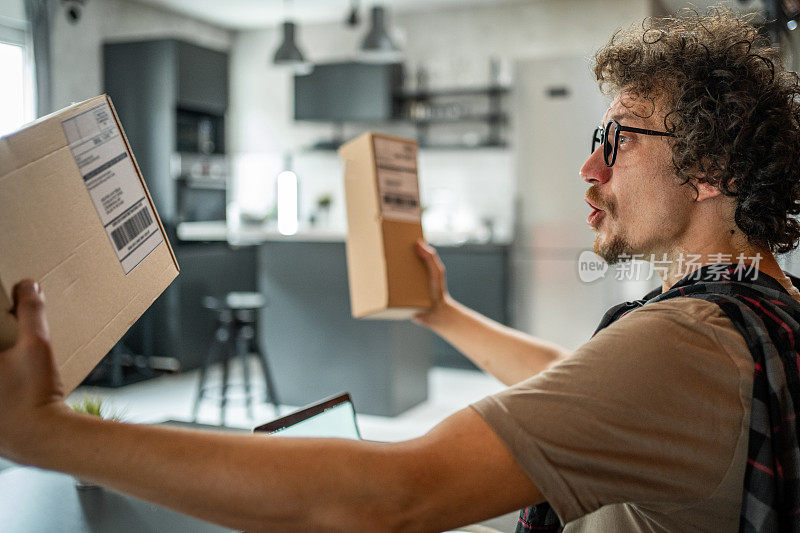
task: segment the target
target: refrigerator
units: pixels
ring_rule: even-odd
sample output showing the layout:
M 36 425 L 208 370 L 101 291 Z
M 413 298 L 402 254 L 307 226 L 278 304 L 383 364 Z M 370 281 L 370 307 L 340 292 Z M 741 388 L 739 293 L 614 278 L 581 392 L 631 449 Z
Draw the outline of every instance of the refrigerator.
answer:
M 510 251 L 509 274 L 509 303 L 513 327 L 572 349 L 588 341 L 607 308 L 623 301 L 639 298 L 661 282 L 657 275 L 648 275 L 647 264 L 608 267 L 604 274 L 592 281 L 583 280 L 579 271 L 581 252 L 593 250 L 594 233 L 586 222 L 590 209 L 583 199 L 589 186 L 579 175 L 579 169 L 589 155 L 593 131 L 600 123 L 609 101 L 599 90 L 592 74 L 589 57 L 576 55 L 563 55 L 516 60 L 514 64 L 514 77 L 512 137 L 515 155 L 516 195 L 514 240 Z

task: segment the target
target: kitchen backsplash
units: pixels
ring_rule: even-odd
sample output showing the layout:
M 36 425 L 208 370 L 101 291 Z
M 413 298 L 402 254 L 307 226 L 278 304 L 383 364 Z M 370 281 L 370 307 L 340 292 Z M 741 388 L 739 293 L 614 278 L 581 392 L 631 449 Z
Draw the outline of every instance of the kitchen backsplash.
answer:
M 487 149 L 471 151 L 421 151 L 419 161 L 419 170 L 424 229 L 439 242 L 482 241 L 508 242 L 511 238 L 513 222 L 514 179 L 512 169 L 512 154 L 508 151 Z M 292 167 L 298 177 L 301 225 L 309 226 L 313 216 L 320 229 L 345 230 L 346 224 L 342 167 L 336 152 L 300 152 L 292 157 Z M 256 153 L 236 155 L 233 160 L 235 180 L 232 193 L 246 217 L 255 220 L 270 214 L 275 202 L 275 178 L 284 166 L 284 158 L 274 155 Z M 319 200 L 330 197 L 330 206 L 327 210 L 318 208 Z

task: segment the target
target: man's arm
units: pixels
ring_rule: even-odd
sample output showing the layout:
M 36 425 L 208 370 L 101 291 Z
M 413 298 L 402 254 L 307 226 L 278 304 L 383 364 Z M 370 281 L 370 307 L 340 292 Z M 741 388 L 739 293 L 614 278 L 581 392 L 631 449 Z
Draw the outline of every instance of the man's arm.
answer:
M 570 352 L 557 344 L 531 336 L 498 323 L 470 309 L 456 301 L 449 294 L 446 286 L 445 269 L 435 250 L 422 240 L 417 242 L 417 252 L 428 268 L 433 305 L 431 310 L 414 317 L 416 322 L 429 328 L 446 340 L 483 370 L 494 376 L 506 385 L 513 385 L 546 369 L 556 362 L 569 356 Z
M 24 283 L 15 291 L 20 338 L 14 347 L 0 354 L 0 454 L 22 463 L 67 472 L 210 521 L 245 530 L 307 531 L 313 528 L 352 531 L 439 531 L 501 514 L 543 500 L 541 494 L 509 454 L 505 446 L 474 410 L 467 408 L 448 418 L 425 436 L 402 443 L 379 443 L 333 439 L 309 439 L 219 434 L 160 427 L 115 423 L 72 412 L 64 403 L 57 370 L 52 358 L 42 298 L 32 283 Z

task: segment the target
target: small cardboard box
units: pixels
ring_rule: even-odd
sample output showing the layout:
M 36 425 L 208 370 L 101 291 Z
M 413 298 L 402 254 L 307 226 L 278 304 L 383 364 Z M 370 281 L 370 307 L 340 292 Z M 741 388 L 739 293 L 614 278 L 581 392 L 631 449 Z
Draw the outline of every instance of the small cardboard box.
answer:
M 417 157 L 418 147 L 415 140 L 368 132 L 342 146 L 339 151 L 344 166 L 348 227 L 346 244 L 351 310 L 353 318 L 406 319 L 431 306 L 428 276 L 425 266 L 415 251 L 415 241 L 423 237 L 419 196 Z
M 0 350 L 10 346 L 16 339 L 16 321 L 11 312 L 13 286 L 22 279 L 31 278 L 38 280 L 44 292 L 53 349 L 67 393 L 71 392 L 87 375 L 178 274 L 179 268 L 110 99 L 103 95 L 69 107 L 37 120 L 19 131 L 0 138 Z

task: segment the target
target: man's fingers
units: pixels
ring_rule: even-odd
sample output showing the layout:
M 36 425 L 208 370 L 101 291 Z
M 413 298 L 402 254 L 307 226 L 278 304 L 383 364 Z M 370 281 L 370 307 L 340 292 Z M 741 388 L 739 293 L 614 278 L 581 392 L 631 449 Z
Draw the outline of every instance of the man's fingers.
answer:
M 418 255 L 425 261 L 429 268 L 437 266 L 437 262 L 438 256 L 433 248 L 423 240 L 418 240 L 416 244 L 416 250 Z
M 430 271 L 441 276 L 444 271 L 444 266 L 436 250 L 424 241 L 419 239 L 417 242 L 417 253 L 425 262 Z
M 428 269 L 430 276 L 430 284 L 432 292 L 437 295 L 444 290 L 444 266 L 440 258 L 433 247 L 432 247 L 423 240 L 418 240 L 416 246 L 418 255 L 423 259 Z
M 18 321 L 19 333 L 20 338 L 28 338 L 35 337 L 46 340 L 49 339 L 49 330 L 46 319 L 44 307 L 44 299 L 39 284 L 32 280 L 28 279 L 19 282 L 14 288 L 15 312 Z
M 424 240 L 420 239 L 416 241 L 416 251 L 418 255 L 424 259 L 430 256 L 433 252 L 432 248 L 424 241 Z

